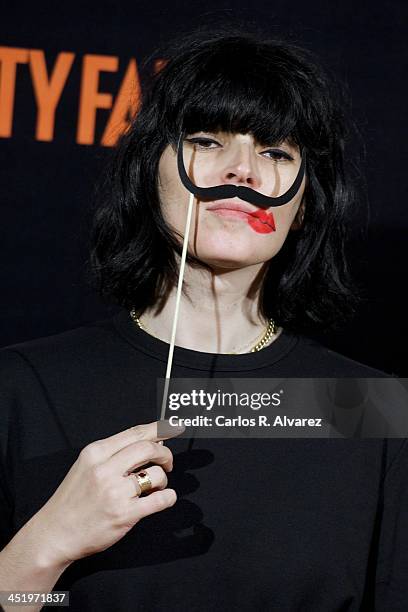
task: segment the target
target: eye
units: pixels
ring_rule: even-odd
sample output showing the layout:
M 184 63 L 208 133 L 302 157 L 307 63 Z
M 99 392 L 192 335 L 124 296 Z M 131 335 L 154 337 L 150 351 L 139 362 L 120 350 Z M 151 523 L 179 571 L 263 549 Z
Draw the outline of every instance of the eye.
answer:
M 264 151 L 263 154 L 267 154 L 269 153 L 271 154 L 270 159 L 272 159 L 276 161 L 282 161 L 286 160 L 293 161 L 294 159 L 292 156 L 285 151 L 278 149 L 269 149 L 271 150 Z
M 222 146 L 218 142 L 213 139 L 206 137 L 192 137 L 190 138 L 185 138 L 186 141 L 191 143 L 195 145 L 197 149 L 207 149 L 216 148 L 210 145 Z M 267 157 L 276 161 L 293 161 L 294 159 L 290 154 L 283 150 L 279 149 L 270 149 L 261 153 L 264 154 L 271 154 L 270 157 L 267 155 Z
M 193 137 L 191 138 L 187 138 L 185 139 L 186 141 L 196 145 L 198 149 L 204 149 L 215 148 L 210 146 L 212 144 L 219 145 L 219 143 L 214 140 L 209 138 L 199 137 Z

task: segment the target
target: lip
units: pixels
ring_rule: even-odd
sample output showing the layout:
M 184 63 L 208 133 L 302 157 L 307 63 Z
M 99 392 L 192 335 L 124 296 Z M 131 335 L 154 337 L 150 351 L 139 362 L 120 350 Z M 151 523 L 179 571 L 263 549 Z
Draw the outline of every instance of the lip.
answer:
M 264 210 L 250 205 L 240 201 L 236 201 L 232 200 L 218 201 L 206 207 L 206 209 L 222 216 L 228 216 L 247 220 L 251 227 L 260 233 L 268 233 L 271 231 L 275 231 L 275 225 L 274 218 L 272 213 L 268 213 Z
M 249 205 L 244 202 L 237 202 L 233 200 L 227 200 L 223 201 L 223 200 L 218 201 L 211 205 L 206 207 L 206 210 L 214 211 L 215 210 L 225 210 L 238 211 L 243 212 L 247 214 L 251 214 L 257 211 L 258 209 Z
M 217 215 L 226 217 L 242 219 L 248 221 L 251 217 L 248 212 L 244 212 L 240 210 L 224 208 L 218 208 L 210 211 Z

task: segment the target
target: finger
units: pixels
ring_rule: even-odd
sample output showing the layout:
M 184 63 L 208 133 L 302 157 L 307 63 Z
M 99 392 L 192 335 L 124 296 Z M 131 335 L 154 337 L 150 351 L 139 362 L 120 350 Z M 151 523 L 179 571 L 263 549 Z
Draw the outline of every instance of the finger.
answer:
M 124 480 L 126 487 L 128 491 L 128 497 L 139 497 L 141 494 L 141 487 L 134 473 L 133 473 L 128 476 L 124 477 Z
M 174 505 L 177 500 L 177 495 L 174 489 L 166 488 L 165 489 L 150 493 L 149 495 L 131 500 L 129 512 L 129 521 L 135 523 L 147 516 L 166 509 Z
M 143 469 L 143 473 L 147 473 L 152 484 L 151 491 L 156 490 L 161 490 L 167 487 L 168 480 L 166 474 L 160 466 L 155 465 L 148 468 Z M 132 472 L 132 473 L 125 477 L 125 481 L 128 488 L 130 492 L 129 497 L 141 496 L 141 488 L 137 476 L 137 469 L 136 472 Z M 146 494 L 150 494 L 150 492 L 146 490 Z
M 149 440 L 142 440 L 129 445 L 119 451 L 110 457 L 105 463 L 106 468 L 110 474 L 115 475 L 120 474 L 125 475 L 136 468 L 141 467 L 148 463 L 154 463 L 162 466 L 167 471 L 171 471 L 173 467 L 173 456 L 171 450 L 165 446 Z
M 182 434 L 186 427 L 164 426 L 161 420 L 160 431 L 161 436 L 158 436 L 158 427 L 159 421 L 155 421 L 150 423 L 134 426 L 103 439 L 98 440 L 87 446 L 94 446 L 95 454 L 101 462 L 105 461 L 115 453 L 129 445 L 140 440 L 150 440 L 155 441 L 168 439 Z
M 147 439 L 156 442 L 166 440 L 177 436 L 184 432 L 186 428 L 182 425 L 170 425 L 168 420 L 159 420 L 161 421 L 156 421 L 146 424 L 135 426 L 131 429 L 134 429 L 141 440 Z

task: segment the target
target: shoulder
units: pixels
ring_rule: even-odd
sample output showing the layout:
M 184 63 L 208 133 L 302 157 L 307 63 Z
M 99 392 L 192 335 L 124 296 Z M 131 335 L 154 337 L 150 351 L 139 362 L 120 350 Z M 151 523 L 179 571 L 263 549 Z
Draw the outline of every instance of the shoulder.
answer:
M 381 377 L 392 377 L 392 375 L 381 370 L 353 359 L 329 348 L 322 343 L 308 336 L 300 334 L 293 334 L 297 339 L 295 355 L 302 376 L 341 377 L 364 377 L 368 378 Z
M 96 320 L 60 333 L 6 346 L 0 349 L 0 371 L 3 379 L 7 378 L 7 374 L 12 372 L 16 376 L 28 376 L 30 371 L 46 369 L 63 371 L 63 369 L 76 363 L 84 365 L 90 361 L 95 362 L 109 351 L 117 336 L 111 318 Z

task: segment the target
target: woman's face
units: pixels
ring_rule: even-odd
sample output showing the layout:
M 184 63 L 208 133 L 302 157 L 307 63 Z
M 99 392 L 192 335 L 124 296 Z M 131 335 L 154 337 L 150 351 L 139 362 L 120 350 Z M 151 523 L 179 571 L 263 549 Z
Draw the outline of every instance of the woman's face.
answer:
M 188 251 L 207 264 L 223 268 L 242 267 L 268 261 L 276 255 L 282 246 L 290 229 L 298 227 L 296 216 L 302 202 L 306 179 L 304 176 L 300 189 L 293 199 L 286 204 L 266 209 L 267 216 L 260 220 L 248 213 L 265 210 L 238 198 L 210 202 L 194 199 Z M 184 164 L 189 177 L 196 185 L 206 187 L 224 184 L 242 185 L 270 196 L 276 197 L 286 192 L 295 180 L 301 161 L 297 147 L 286 141 L 272 146 L 266 146 L 256 142 L 251 134 L 233 134 L 225 132 L 197 132 L 186 135 L 184 143 Z M 178 173 L 176 153 L 169 144 L 163 152 L 159 164 L 159 194 L 164 219 L 170 227 L 183 237 L 190 194 L 183 185 Z M 239 212 L 221 208 L 223 204 L 244 206 L 249 212 Z M 217 204 L 218 210 L 209 210 Z

